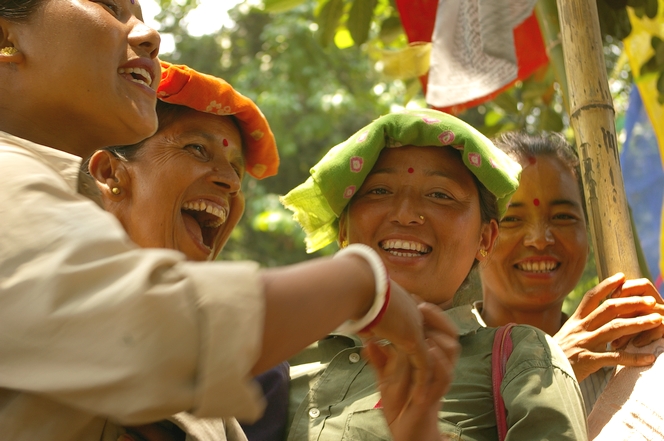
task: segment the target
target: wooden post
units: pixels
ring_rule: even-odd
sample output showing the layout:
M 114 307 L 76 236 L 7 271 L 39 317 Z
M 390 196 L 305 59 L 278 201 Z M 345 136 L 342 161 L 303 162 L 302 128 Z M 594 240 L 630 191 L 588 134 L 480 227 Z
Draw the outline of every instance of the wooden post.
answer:
M 636 253 L 621 169 L 614 123 L 615 113 L 608 85 L 596 4 L 595 0 L 558 0 L 558 6 L 569 97 L 571 123 L 573 127 L 581 163 L 582 177 L 598 274 L 600 281 L 617 272 L 624 272 L 628 278 L 641 277 Z

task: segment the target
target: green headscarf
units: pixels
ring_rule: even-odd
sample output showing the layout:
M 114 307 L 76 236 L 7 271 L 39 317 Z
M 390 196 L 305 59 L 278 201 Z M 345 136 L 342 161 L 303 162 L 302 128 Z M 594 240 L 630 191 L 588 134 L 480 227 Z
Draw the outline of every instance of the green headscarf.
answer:
M 307 252 L 313 252 L 336 240 L 338 236 L 338 219 L 354 194 L 361 186 L 376 162 L 382 149 L 404 146 L 451 146 L 461 151 L 464 163 L 483 185 L 496 196 L 501 217 L 512 195 L 516 191 L 521 167 L 495 146 L 481 133 L 461 120 L 445 113 L 428 109 L 421 109 L 389 114 L 377 119 L 340 144 L 332 148 L 318 164 L 311 168 L 311 177 L 279 200 L 294 213 L 294 218 L 300 223 L 306 234 Z

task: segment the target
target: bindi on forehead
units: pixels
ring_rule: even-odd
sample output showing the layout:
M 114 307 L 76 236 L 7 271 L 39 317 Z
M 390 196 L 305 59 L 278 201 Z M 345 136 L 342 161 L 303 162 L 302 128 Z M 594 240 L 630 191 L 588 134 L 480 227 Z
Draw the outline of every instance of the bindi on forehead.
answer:
M 529 164 L 533 165 L 536 164 L 537 161 L 535 157 L 531 156 L 527 158 L 529 159 L 528 160 Z
M 533 201 L 534 206 L 538 207 L 540 204 L 540 200 L 537 198 L 536 197 Z
M 414 169 L 411 167 L 409 167 L 408 170 L 407 170 L 409 174 L 410 174 L 414 173 Z
M 223 146 L 228 146 L 229 144 L 228 140 L 225 137 L 222 142 L 223 144 Z

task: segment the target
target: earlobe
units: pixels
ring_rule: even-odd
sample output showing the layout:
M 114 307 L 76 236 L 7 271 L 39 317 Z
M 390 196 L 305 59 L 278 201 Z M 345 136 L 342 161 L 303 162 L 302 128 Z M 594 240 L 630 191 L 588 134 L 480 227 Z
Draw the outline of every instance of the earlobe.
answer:
M 481 241 L 480 239 L 479 249 L 476 255 L 476 259 L 481 261 L 485 259 L 490 254 L 493 249 L 496 240 L 498 236 L 498 231 L 499 231 L 497 222 L 493 219 L 488 223 L 483 225 L 482 228 Z

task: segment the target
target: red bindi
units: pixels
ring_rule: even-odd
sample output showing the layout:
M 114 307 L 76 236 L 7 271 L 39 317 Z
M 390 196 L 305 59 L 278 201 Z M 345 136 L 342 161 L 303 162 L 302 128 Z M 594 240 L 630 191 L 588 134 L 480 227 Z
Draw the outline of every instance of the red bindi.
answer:
M 540 203 L 539 199 L 535 198 L 533 201 L 533 203 L 535 206 L 539 206 L 540 204 Z
M 229 144 L 227 139 L 223 139 L 223 144 L 224 146 L 228 146 Z
M 411 167 L 409 168 L 408 169 L 408 173 L 411 173 L 411 175 L 414 171 L 415 170 Z
M 534 157 L 529 157 L 528 160 L 531 165 L 536 163 L 536 158 Z

